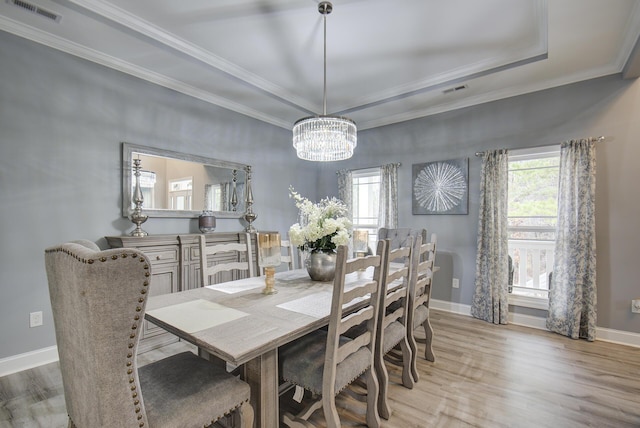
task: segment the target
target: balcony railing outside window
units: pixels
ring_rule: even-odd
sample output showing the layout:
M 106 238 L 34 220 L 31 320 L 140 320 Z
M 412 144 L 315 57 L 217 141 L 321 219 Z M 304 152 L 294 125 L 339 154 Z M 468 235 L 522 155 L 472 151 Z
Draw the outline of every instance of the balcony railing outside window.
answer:
M 508 243 L 514 271 L 513 284 L 509 286 L 512 296 L 539 299 L 548 299 L 549 279 L 553 266 L 555 243 L 555 233 L 557 218 L 557 187 L 559 172 L 559 149 L 555 146 L 511 151 L 509 155 L 508 226 L 509 239 Z
M 539 298 L 548 298 L 549 285 L 549 275 L 552 271 L 553 267 L 554 251 L 555 245 L 554 241 L 544 240 L 512 239 L 509 242 L 509 253 L 513 261 L 514 273 L 513 278 L 512 293 L 516 295 Z

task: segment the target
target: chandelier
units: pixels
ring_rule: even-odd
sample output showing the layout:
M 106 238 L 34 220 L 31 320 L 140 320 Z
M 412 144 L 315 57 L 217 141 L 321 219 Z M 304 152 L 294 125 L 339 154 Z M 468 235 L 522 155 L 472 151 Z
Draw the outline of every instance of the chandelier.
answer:
M 311 161 L 337 161 L 350 158 L 357 144 L 357 131 L 355 122 L 347 117 L 326 115 L 326 15 L 332 12 L 333 7 L 331 3 L 327 1 L 319 2 L 318 11 L 323 15 L 324 27 L 324 82 L 323 105 L 323 114 L 300 119 L 293 124 L 293 145 L 299 158 Z

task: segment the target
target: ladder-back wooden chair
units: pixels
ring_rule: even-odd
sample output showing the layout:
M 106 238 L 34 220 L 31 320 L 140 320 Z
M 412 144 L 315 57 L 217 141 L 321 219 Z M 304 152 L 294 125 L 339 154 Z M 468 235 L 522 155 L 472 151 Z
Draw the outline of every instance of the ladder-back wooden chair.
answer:
M 421 236 L 424 243 L 427 239 L 427 230 L 423 228 L 379 228 L 378 233 L 378 240 L 390 239 L 390 249 L 396 249 L 407 245 L 409 237 L 413 237 L 413 243 L 417 237 Z
M 205 234 L 199 235 L 200 259 L 200 279 L 201 286 L 204 286 L 246 277 L 251 277 L 255 276 L 254 258 L 251 243 L 250 233 L 240 234 L 242 241 L 237 243 L 211 244 L 207 245 Z M 212 263 L 209 259 L 212 257 L 217 257 L 222 260 Z M 233 271 L 238 271 L 235 277 Z
M 295 257 L 297 253 L 295 249 L 289 240 L 281 240 L 281 245 L 282 253 L 281 260 L 282 264 L 287 266 L 288 270 L 292 270 L 296 269 Z
M 378 390 L 378 382 L 374 364 L 375 342 L 379 304 L 379 295 L 382 283 L 382 258 L 386 245 L 385 240 L 378 243 L 378 255 L 348 260 L 349 250 L 347 246 L 339 246 L 338 250 L 329 326 L 327 331 L 321 329 L 307 335 L 279 349 L 280 373 L 284 381 L 297 385 L 313 393 L 312 400 L 297 416 L 287 413 L 283 414 L 283 423 L 288 426 L 313 426 L 306 420 L 318 409 L 323 409 L 327 427 L 336 428 L 341 426 L 335 402 L 335 396 L 363 375 L 366 386 L 366 425 L 375 428 L 380 427 L 380 420 L 377 408 Z M 347 283 L 347 276 L 368 268 L 374 269 L 373 279 L 364 279 Z M 349 338 L 342 335 L 345 331 L 364 322 L 366 327 L 360 336 Z M 348 312 L 344 306 L 356 301 L 363 307 L 354 313 Z
M 418 239 L 414 246 L 414 252 L 412 264 L 413 266 L 409 299 L 408 337 L 412 352 L 412 372 L 414 380 L 418 382 L 417 359 L 417 345 L 414 330 L 422 326 L 425 336 L 425 359 L 432 362 L 435 361 L 435 357 L 432 346 L 433 332 L 429 317 L 429 308 L 432 282 L 435 269 L 435 261 L 437 242 L 437 234 L 431 234 L 430 241 L 425 243 Z
M 297 251 L 294 247 L 289 240 L 281 240 L 280 246 L 281 250 L 281 265 L 287 266 L 287 270 L 292 270 L 296 269 L 296 264 Z M 264 275 L 264 269 L 261 265 L 260 270 Z M 298 261 L 297 265 L 299 265 Z
M 407 335 L 408 327 L 408 307 L 411 273 L 411 260 L 413 245 L 413 237 L 409 236 L 404 241 L 405 245 L 394 249 L 389 249 L 390 241 L 386 239 L 387 243 L 386 253 L 383 258 L 384 262 L 383 279 L 376 343 L 376 371 L 379 380 L 380 388 L 378 407 L 381 417 L 388 420 L 392 412 L 387 398 L 388 384 L 388 372 L 385 365 L 385 359 L 402 367 L 402 384 L 409 389 L 413 388 L 414 382 L 411 370 L 412 355 Z M 395 347 L 400 347 L 396 352 Z

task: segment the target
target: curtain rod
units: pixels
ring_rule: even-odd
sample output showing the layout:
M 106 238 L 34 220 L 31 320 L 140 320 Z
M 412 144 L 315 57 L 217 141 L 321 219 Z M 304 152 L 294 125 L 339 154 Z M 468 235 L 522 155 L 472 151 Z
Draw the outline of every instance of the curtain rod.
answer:
M 529 149 L 547 147 L 556 146 L 553 144 L 550 144 L 546 145 L 528 147 L 524 147 L 516 149 L 511 149 L 514 150 L 525 149 Z M 597 137 L 591 137 L 588 139 L 595 140 L 596 142 L 600 142 L 605 140 L 605 136 L 601 136 Z M 484 155 L 485 153 L 484 151 L 480 151 L 475 153 L 475 156 L 479 157 Z
M 336 171 L 336 174 L 338 174 L 342 171 L 356 171 L 369 169 L 378 168 L 385 165 L 379 165 L 377 166 L 367 167 L 363 168 L 351 169 L 345 169 Z M 402 165 L 399 161 L 398 163 L 395 163 L 396 166 L 399 167 Z M 393 164 L 392 162 L 391 164 Z

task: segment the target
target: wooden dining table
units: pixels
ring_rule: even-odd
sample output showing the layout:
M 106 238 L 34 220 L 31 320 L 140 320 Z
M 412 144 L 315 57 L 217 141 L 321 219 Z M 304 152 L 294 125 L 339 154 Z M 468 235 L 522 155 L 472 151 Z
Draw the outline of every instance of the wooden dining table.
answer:
M 279 427 L 278 396 L 278 348 L 329 323 L 333 283 L 312 281 L 305 269 L 299 269 L 275 273 L 277 294 L 263 294 L 265 276 L 252 277 L 174 293 L 149 297 L 145 317 L 150 322 L 197 346 L 201 350 L 216 358 L 236 366 L 244 365 L 244 375 L 251 388 L 251 403 L 254 407 L 257 427 L 272 428 Z M 372 279 L 373 270 L 349 274 L 345 286 Z

